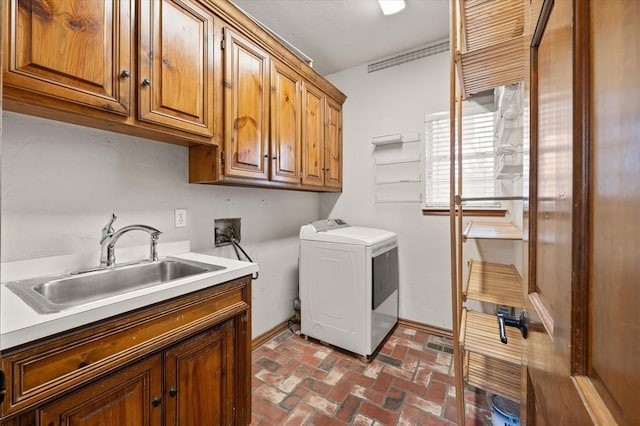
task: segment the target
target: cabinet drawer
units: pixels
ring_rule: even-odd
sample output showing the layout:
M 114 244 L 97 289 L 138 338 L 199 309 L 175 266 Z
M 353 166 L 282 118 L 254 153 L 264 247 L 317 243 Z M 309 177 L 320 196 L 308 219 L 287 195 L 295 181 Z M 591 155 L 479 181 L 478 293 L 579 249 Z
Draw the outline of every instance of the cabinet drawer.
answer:
M 46 340 L 36 342 L 3 354 L 2 363 L 4 371 L 8 373 L 7 396 L 2 408 L 5 415 L 43 401 L 60 393 L 150 353 L 164 348 L 171 344 L 249 309 L 248 287 L 251 278 L 246 277 L 241 279 L 200 291 L 136 311 L 118 316 L 99 323 L 77 329 Z

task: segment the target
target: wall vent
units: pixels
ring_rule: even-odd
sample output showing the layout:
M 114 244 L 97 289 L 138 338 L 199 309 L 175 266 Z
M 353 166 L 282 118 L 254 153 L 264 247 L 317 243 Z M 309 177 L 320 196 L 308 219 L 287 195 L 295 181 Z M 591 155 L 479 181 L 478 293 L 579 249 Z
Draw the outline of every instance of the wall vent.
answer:
M 375 62 L 368 65 L 368 73 L 370 73 L 401 64 L 439 53 L 449 50 L 449 40 L 442 40 L 417 49 L 412 50 L 392 57 Z

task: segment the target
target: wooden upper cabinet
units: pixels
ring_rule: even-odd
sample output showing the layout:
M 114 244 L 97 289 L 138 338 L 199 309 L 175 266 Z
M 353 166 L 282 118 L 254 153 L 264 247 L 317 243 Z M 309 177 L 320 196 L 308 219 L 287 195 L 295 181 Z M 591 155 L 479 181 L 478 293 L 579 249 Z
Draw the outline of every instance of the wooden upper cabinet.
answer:
M 149 426 L 162 424 L 162 361 L 159 354 L 132 366 L 125 368 L 103 380 L 97 382 L 41 408 L 37 409 L 38 424 L 45 425 L 116 425 Z
M 224 102 L 225 112 L 224 149 L 225 155 L 224 174 L 230 176 L 259 179 L 264 180 L 268 179 L 268 169 L 269 157 L 268 144 L 269 109 L 268 100 L 269 74 L 269 55 L 255 44 L 233 31 L 228 27 L 224 27 L 224 85 L 225 91 Z
M 134 8 L 130 0 L 13 0 L 5 3 L 3 21 L 5 27 L 3 37 L 4 67 L 3 84 L 43 94 L 60 99 L 125 115 L 129 115 L 131 96 L 132 48 Z
M 326 118 L 327 128 L 325 138 L 325 186 L 328 187 L 342 189 L 342 106 L 337 102 L 327 99 Z
M 139 72 L 136 83 L 139 90 L 139 119 L 211 137 L 214 132 L 214 15 L 194 0 L 141 0 L 140 8 Z
M 300 183 L 301 155 L 301 92 L 302 78 L 288 67 L 277 62 L 273 61 L 271 77 L 271 180 L 285 182 Z
M 233 424 L 234 386 L 233 320 L 223 324 L 173 347 L 165 352 L 165 413 L 167 425 L 226 425 Z
M 325 98 L 323 94 L 313 86 L 305 82 L 303 85 L 303 114 L 302 135 L 303 139 L 302 148 L 302 184 L 322 187 L 324 183 L 324 149 L 325 127 L 324 123 L 325 103 Z

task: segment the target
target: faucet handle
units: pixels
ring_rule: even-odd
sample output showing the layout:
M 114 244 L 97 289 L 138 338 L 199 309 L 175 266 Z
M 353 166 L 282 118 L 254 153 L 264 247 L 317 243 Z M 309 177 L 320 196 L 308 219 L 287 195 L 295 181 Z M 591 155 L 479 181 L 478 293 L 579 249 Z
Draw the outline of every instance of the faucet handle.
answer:
M 102 229 L 102 236 L 103 240 L 107 235 L 114 233 L 114 229 L 112 226 L 115 221 L 118 217 L 113 212 L 112 215 L 109 221 Z

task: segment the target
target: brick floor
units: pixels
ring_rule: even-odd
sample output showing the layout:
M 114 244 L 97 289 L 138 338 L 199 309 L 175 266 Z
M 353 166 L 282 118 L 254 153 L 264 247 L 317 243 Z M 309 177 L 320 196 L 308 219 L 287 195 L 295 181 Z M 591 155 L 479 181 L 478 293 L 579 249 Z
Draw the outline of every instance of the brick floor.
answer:
M 456 416 L 452 358 L 445 350 L 452 347 L 450 340 L 399 325 L 386 340 L 383 347 L 371 362 L 367 363 L 352 355 L 303 338 L 286 330 L 252 352 L 253 409 L 252 425 L 454 425 Z M 489 396 L 481 390 L 466 386 L 466 425 L 491 425 L 491 418 Z

